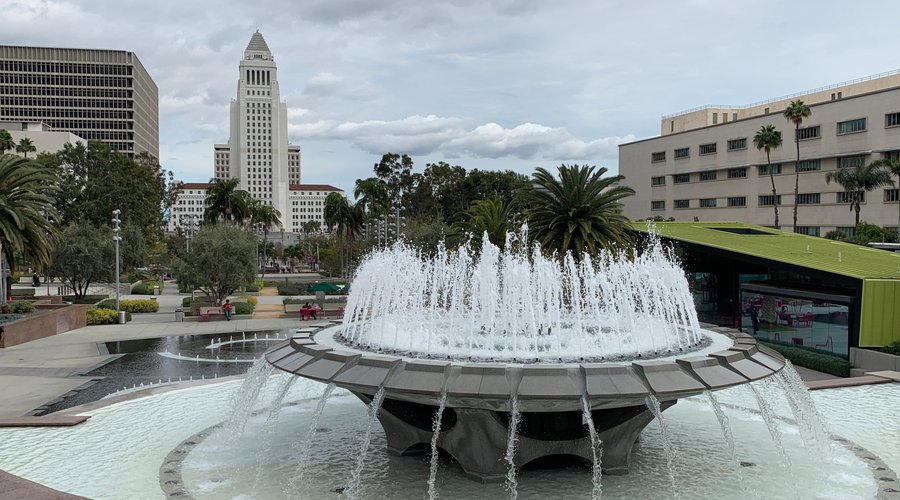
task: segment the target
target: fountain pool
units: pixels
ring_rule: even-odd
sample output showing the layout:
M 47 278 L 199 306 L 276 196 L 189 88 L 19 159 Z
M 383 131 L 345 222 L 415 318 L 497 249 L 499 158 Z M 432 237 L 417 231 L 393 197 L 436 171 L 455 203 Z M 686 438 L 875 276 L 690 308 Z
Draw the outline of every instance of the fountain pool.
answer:
M 197 499 L 246 498 L 285 498 L 284 487 L 297 474 L 294 443 L 303 439 L 324 385 L 300 379 L 290 388 L 275 428 L 267 428 L 268 410 L 251 416 L 243 436 L 232 441 L 213 434 L 190 449 L 181 443 L 222 421 L 241 382 L 220 382 L 113 404 L 90 412 L 92 418 L 78 427 L 63 429 L 0 429 L 0 468 L 51 487 L 97 499 L 166 498 L 160 487 L 160 470 L 174 451 L 182 451 L 181 474 L 185 488 Z M 778 429 L 792 467 L 785 470 L 773 442 L 764 436 L 767 431 L 752 395 L 743 385 L 716 393 L 732 426 L 738 461 L 753 465 L 734 469 L 713 411 L 702 397 L 688 397 L 663 415 L 675 453 L 676 493 L 682 498 L 815 498 L 870 499 L 893 484 L 878 479 L 892 476 L 890 470 L 877 471 L 869 457 L 882 456 L 888 468 L 900 469 L 900 425 L 894 412 L 900 405 L 900 383 L 826 390 L 811 393 L 833 433 L 865 445 L 869 451 L 856 455 L 845 444 L 833 444 L 833 459 L 827 461 L 803 444 L 798 427 L 790 422 L 790 409 L 777 389 L 772 394 Z M 356 458 L 351 452 L 358 443 L 358 432 L 365 418 L 366 407 L 344 390 L 335 389 L 315 432 L 315 455 L 297 488 L 295 498 L 323 498 L 347 483 Z M 603 477 L 603 495 L 607 498 L 673 498 L 658 428 L 653 423 L 644 429 L 633 453 L 632 475 Z M 421 498 L 427 494 L 428 457 L 394 457 L 374 450 L 362 470 L 365 498 Z M 592 485 L 590 468 L 572 467 L 560 470 L 524 470 L 518 477 L 518 493 L 523 498 L 590 498 Z M 459 468 L 441 460 L 435 489 L 442 498 L 503 497 L 503 485 L 470 482 Z M 257 402 L 257 408 L 264 411 L 278 395 L 283 375 L 272 377 Z M 385 445 L 385 434 L 375 427 L 369 447 L 379 451 Z M 296 435 L 294 441 L 272 441 L 275 435 Z

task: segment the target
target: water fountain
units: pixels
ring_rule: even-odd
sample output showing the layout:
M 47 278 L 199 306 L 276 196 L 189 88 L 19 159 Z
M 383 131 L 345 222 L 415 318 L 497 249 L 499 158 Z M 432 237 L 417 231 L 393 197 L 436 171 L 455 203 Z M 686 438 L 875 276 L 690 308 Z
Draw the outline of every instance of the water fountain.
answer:
M 432 259 L 424 259 L 402 244 L 370 255 L 360 266 L 342 323 L 325 328 L 301 330 L 266 353 L 266 361 L 279 370 L 349 390 L 366 403 L 384 428 L 389 453 L 403 456 L 441 449 L 453 457 L 471 479 L 507 482 L 514 490 L 516 470 L 530 463 L 548 463 L 561 456 L 577 458 L 595 466 L 599 495 L 599 469 L 608 474 L 627 474 L 632 446 L 643 428 L 682 398 L 704 394 L 715 403 L 714 391 L 770 377 L 784 369 L 784 358 L 737 331 L 721 328 L 701 329 L 683 271 L 657 240 L 636 258 L 607 252 L 595 257 L 553 259 L 524 244 L 522 235 L 509 235 L 504 251 L 486 242 L 478 252 L 466 246 L 455 252 L 441 250 Z M 369 442 L 359 452 L 361 462 Z

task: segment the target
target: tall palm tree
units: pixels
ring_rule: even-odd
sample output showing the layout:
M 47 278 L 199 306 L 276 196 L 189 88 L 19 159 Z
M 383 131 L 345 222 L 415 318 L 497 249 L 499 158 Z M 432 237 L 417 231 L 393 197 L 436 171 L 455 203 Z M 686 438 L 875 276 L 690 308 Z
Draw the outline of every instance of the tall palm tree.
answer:
M 390 201 L 386 185 L 380 180 L 373 178 L 367 179 L 357 179 L 354 191 L 354 195 L 357 199 L 357 205 L 360 205 L 369 219 L 375 219 L 388 213 L 390 209 Z
M 227 179 L 211 179 L 205 202 L 204 221 L 208 223 L 214 223 L 220 220 L 239 224 L 248 218 L 248 205 L 250 197 L 247 192 L 238 189 L 239 181 L 236 177 Z
M 774 180 L 774 174 L 771 166 L 770 153 L 772 149 L 782 146 L 782 135 L 780 131 L 776 130 L 775 125 L 763 125 L 760 130 L 754 135 L 753 142 L 757 149 L 764 149 L 767 157 L 767 168 L 770 178 L 773 198 L 774 216 L 774 225 L 776 229 L 780 229 L 778 206 L 778 197 Z
M 465 214 L 465 219 L 456 223 L 452 226 L 456 233 L 462 235 L 469 235 L 479 241 L 485 233 L 487 234 L 489 241 L 495 245 L 502 248 L 505 244 L 507 232 L 516 231 L 515 215 L 511 209 L 509 204 L 498 198 L 476 200 Z
M 267 236 L 271 228 L 282 225 L 281 214 L 273 205 L 253 199 L 249 199 L 247 204 L 248 206 L 248 217 L 251 227 L 255 229 L 258 225 L 262 227 L 264 236 L 263 243 L 263 248 L 267 248 Z M 262 274 L 265 278 L 265 261 L 262 270 Z
M 23 153 L 26 159 L 29 152 L 34 152 L 37 150 L 30 138 L 22 138 L 19 142 L 15 147 L 16 152 Z
M 900 189 L 900 158 L 894 158 L 890 159 L 883 159 L 872 162 L 873 165 L 876 165 L 890 172 L 890 173 L 898 177 L 898 183 L 896 184 Z M 898 242 L 900 242 L 900 218 L 898 218 Z M 898 210 L 900 210 L 900 204 L 898 204 Z M 900 194 L 899 190 L 897 194 Z
M 802 101 L 798 99 L 790 103 L 783 113 L 783 116 L 789 121 L 793 122 L 795 126 L 796 161 L 795 166 L 795 183 L 794 196 L 793 219 L 793 231 L 797 232 L 798 205 L 799 189 L 799 164 L 800 160 L 799 135 L 799 130 L 803 120 L 811 115 L 811 108 Z
M 364 218 L 362 207 L 358 205 L 354 206 L 350 204 L 344 196 L 336 192 L 328 195 L 324 202 L 323 214 L 326 226 L 338 240 L 340 263 L 342 274 L 346 276 L 348 268 L 352 260 L 352 247 L 354 238 L 362 226 Z
M 608 170 L 604 167 L 569 165 L 562 164 L 558 169 L 559 179 L 543 168 L 538 168 L 533 175 L 533 187 L 523 193 L 530 234 L 539 242 L 545 251 L 556 252 L 563 255 L 570 251 L 579 260 L 584 251 L 594 254 L 603 249 L 630 245 L 633 241 L 628 219 L 622 213 L 621 199 L 634 195 L 634 189 L 618 185 L 625 177 L 621 175 L 604 177 Z
M 864 194 L 881 186 L 892 184 L 891 173 L 876 161 L 868 164 L 858 164 L 852 167 L 840 168 L 836 171 L 826 173 L 826 182 L 830 184 L 833 180 L 843 187 L 847 192 L 851 193 L 850 210 L 855 210 L 855 225 L 859 226 L 861 204 Z
M 7 151 L 15 149 L 15 144 L 12 138 L 10 133 L 4 129 L 0 129 L 0 154 L 5 154 Z
M 57 217 L 51 196 L 56 187 L 57 178 L 52 169 L 34 161 L 10 154 L 0 154 L 0 246 L 8 262 L 12 262 L 12 257 L 16 252 L 22 255 L 37 267 L 44 267 L 51 262 L 52 239 L 57 233 L 56 228 L 49 221 Z

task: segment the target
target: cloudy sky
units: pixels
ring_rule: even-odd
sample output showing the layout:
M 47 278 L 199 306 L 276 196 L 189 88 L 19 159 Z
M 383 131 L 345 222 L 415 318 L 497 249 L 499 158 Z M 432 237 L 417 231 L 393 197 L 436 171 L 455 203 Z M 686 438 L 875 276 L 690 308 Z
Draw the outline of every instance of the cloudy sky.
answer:
M 289 108 L 289 139 L 303 149 L 303 181 L 351 189 L 355 178 L 366 177 L 383 152 L 409 153 L 420 170 L 427 162 L 443 160 L 469 168 L 517 170 L 524 173 L 565 162 L 591 163 L 617 170 L 617 144 L 658 134 L 660 116 L 706 104 L 743 104 L 896 69 L 898 45 L 889 21 L 900 16 L 900 1 L 849 3 L 828 0 L 783 2 L 762 0 L 597 1 L 479 0 L 430 1 L 410 0 L 187 0 L 127 1 L 0 0 L 0 44 L 119 49 L 136 52 L 159 86 L 161 163 L 185 181 L 206 181 L 212 174 L 212 144 L 228 140 L 228 105 L 235 95 L 239 60 L 254 30 L 260 29 L 277 59 L 282 96 Z

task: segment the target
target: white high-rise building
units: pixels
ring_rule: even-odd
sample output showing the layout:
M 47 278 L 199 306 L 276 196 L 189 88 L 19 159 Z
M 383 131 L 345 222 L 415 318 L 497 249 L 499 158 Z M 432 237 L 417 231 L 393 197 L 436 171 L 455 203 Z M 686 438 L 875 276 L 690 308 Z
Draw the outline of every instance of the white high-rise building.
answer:
M 255 199 L 271 204 L 284 216 L 289 213 L 288 193 L 290 184 L 300 182 L 300 148 L 289 146 L 287 136 L 287 105 L 281 99 L 277 76 L 277 67 L 272 54 L 261 33 L 257 31 L 253 35 L 239 65 L 239 76 L 236 98 L 230 104 L 230 137 L 227 145 L 215 145 L 215 177 L 220 178 L 239 178 L 239 189 L 246 191 Z

